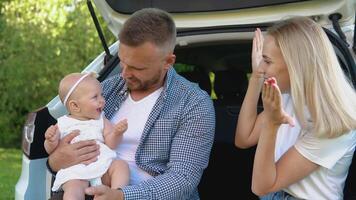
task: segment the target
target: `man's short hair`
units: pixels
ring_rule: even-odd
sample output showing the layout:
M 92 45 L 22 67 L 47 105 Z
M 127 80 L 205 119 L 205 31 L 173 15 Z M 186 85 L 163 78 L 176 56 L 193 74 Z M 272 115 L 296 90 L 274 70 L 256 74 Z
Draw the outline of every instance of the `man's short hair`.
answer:
M 175 24 L 170 14 L 165 11 L 155 8 L 145 8 L 135 12 L 124 24 L 119 34 L 119 38 L 120 42 L 126 45 L 135 47 L 140 45 L 146 42 L 150 42 L 157 46 L 168 50 L 173 52 L 175 46 L 176 40 L 176 29 Z

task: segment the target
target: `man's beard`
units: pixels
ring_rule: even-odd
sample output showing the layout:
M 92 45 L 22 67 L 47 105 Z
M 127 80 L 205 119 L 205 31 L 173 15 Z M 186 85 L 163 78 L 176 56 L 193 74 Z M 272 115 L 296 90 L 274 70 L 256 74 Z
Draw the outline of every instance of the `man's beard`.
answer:
M 158 74 L 151 79 L 146 81 L 142 81 L 138 79 L 135 78 L 131 79 L 132 83 L 129 82 L 131 81 L 126 81 L 127 86 L 130 91 L 145 91 L 149 89 L 154 85 L 158 83 L 160 79 L 160 74 Z

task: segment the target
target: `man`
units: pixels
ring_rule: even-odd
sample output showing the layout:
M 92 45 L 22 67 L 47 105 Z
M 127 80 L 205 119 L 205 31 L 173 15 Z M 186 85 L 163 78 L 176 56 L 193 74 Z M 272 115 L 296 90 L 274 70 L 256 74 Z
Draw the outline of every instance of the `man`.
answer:
M 90 195 L 95 195 L 95 199 L 200 199 L 197 188 L 204 170 L 207 166 L 215 132 L 215 116 L 213 104 L 208 94 L 202 90 L 195 84 L 188 81 L 176 73 L 172 66 L 175 61 L 174 49 L 176 40 L 176 31 L 174 22 L 167 12 L 157 9 L 149 8 L 135 12 L 125 23 L 119 35 L 120 44 L 118 54 L 120 59 L 121 73 L 107 80 L 102 83 L 104 96 L 107 102 L 104 110 L 107 118 L 114 123 L 126 118 L 129 125 L 122 141 L 117 148 L 118 158 L 126 160 L 130 167 L 130 185 L 119 189 L 111 189 L 106 186 L 89 187 L 85 192 Z M 94 161 L 99 153 L 97 145 L 92 140 L 70 145 L 70 140 L 77 135 L 75 133 L 64 139 L 56 150 L 48 159 L 49 168 L 54 171 L 76 163 L 90 163 Z

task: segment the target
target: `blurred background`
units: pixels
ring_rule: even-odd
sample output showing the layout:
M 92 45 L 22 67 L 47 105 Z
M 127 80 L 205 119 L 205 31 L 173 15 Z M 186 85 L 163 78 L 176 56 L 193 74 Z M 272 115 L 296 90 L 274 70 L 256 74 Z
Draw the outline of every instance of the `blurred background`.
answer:
M 57 94 L 58 81 L 66 74 L 73 72 L 79 72 L 97 56 L 103 50 L 91 17 L 84 0 L 0 0 L 0 199 L 14 199 L 14 188 L 21 171 L 21 136 L 22 128 L 27 113 L 45 105 Z M 103 29 L 108 44 L 113 43 L 116 39 L 106 28 L 105 24 L 98 13 L 96 12 Z

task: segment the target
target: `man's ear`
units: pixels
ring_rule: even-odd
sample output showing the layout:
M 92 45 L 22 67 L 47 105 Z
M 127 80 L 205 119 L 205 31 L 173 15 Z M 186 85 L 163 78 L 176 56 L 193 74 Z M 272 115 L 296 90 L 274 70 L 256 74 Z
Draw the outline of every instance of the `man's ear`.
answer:
M 80 112 L 80 108 L 77 102 L 78 101 L 73 100 L 69 100 L 68 104 L 69 106 L 69 112 Z
M 171 65 L 172 67 L 175 62 L 176 58 L 175 54 L 171 53 L 169 53 L 166 58 L 165 61 L 165 65 L 164 67 L 167 71 L 170 67 Z

